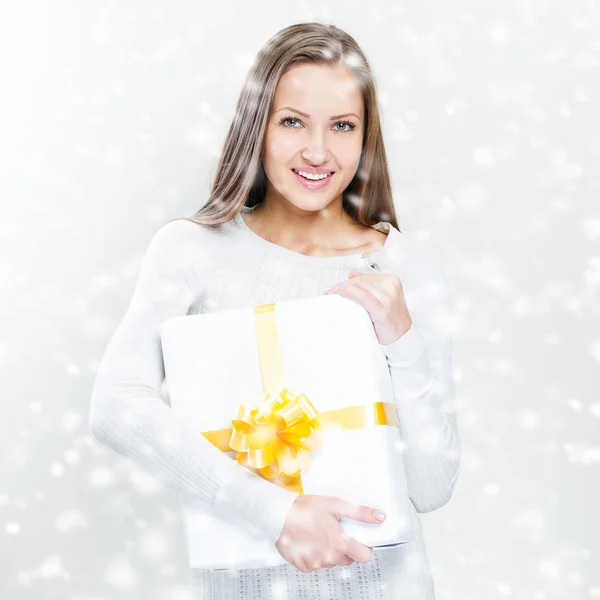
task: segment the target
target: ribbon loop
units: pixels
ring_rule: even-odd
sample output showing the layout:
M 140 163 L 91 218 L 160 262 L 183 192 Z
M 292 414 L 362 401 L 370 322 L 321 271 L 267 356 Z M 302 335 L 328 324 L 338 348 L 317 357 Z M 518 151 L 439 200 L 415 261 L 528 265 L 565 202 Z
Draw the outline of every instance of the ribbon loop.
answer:
M 269 479 L 275 479 L 281 472 L 289 477 L 299 477 L 303 469 L 307 469 L 311 461 L 310 453 L 321 447 L 320 435 L 317 429 L 317 419 L 319 412 L 304 394 L 296 394 L 284 387 L 276 396 L 266 392 L 261 403 L 248 405 L 243 402 L 238 408 L 236 418 L 231 421 L 233 427 L 228 447 L 237 452 L 236 459 L 239 464 L 247 465 L 258 470 L 260 474 Z

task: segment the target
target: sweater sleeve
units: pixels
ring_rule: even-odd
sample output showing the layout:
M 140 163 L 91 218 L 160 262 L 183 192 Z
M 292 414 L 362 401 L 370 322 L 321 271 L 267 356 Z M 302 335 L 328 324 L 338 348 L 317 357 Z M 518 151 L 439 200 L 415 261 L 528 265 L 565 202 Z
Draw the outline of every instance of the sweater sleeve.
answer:
M 409 495 L 417 512 L 424 513 L 440 508 L 450 499 L 460 471 L 460 447 L 456 413 L 451 354 L 452 343 L 450 323 L 451 311 L 451 297 L 447 279 L 440 260 L 428 250 L 421 252 L 403 286 L 406 302 L 413 322 L 409 330 L 392 343 L 381 346 L 388 361 L 396 402 L 402 438 L 405 444 L 404 454 Z
M 161 398 L 160 389 L 165 377 L 159 329 L 160 324 L 171 317 L 186 315 L 198 289 L 198 278 L 194 266 L 202 249 L 198 241 L 198 225 L 189 221 L 175 220 L 163 225 L 155 234 L 143 258 L 134 293 L 125 315 L 109 343 L 102 358 L 92 391 L 89 419 L 92 436 L 101 444 L 128 458 L 179 492 L 196 496 L 225 517 L 234 512 L 248 523 L 248 532 L 253 533 L 257 524 L 273 544 L 278 540 L 288 511 L 299 494 L 288 491 L 267 481 L 220 451 L 203 436 L 189 426 Z

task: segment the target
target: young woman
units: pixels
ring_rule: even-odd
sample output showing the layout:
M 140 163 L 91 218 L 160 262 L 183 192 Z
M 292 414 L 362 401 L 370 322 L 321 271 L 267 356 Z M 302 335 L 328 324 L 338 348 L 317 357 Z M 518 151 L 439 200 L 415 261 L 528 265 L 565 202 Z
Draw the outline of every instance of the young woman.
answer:
M 450 311 L 450 293 L 441 263 L 432 251 L 399 231 L 396 220 L 379 117 L 375 83 L 367 60 L 352 37 L 332 25 L 308 23 L 290 26 L 277 33 L 259 53 L 243 87 L 224 147 L 208 202 L 190 218 L 169 221 L 156 232 L 145 254 L 131 304 L 106 351 L 92 393 L 90 425 L 96 439 L 154 473 L 177 491 L 195 495 L 224 514 L 234 512 L 259 525 L 287 562 L 275 568 L 232 570 L 191 569 L 197 598 L 324 599 L 434 599 L 433 585 L 418 514 L 437 509 L 449 501 L 459 473 L 460 456 L 451 368 L 451 339 L 446 319 Z M 389 366 L 397 405 L 412 512 L 413 540 L 400 546 L 368 548 L 347 536 L 338 521 L 340 515 L 376 524 L 375 507 L 357 506 L 341 498 L 293 493 L 264 479 L 232 460 L 176 417 L 159 395 L 164 376 L 158 326 L 172 316 L 225 310 L 323 294 L 338 293 L 361 304 L 367 310 Z

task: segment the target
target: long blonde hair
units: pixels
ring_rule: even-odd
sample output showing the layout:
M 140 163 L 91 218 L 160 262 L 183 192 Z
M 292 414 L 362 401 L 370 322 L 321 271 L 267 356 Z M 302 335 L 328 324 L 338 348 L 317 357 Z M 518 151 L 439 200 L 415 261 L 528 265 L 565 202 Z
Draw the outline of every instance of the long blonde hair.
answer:
M 235 113 L 224 143 L 208 201 L 193 215 L 184 219 L 205 225 L 215 226 L 230 220 L 245 206 L 252 207 L 262 202 L 265 196 L 267 180 L 262 161 L 266 129 L 279 80 L 291 66 L 306 63 L 345 67 L 354 73 L 362 91 L 365 113 L 365 126 L 361 156 L 356 174 L 343 193 L 343 208 L 354 221 L 366 225 L 372 225 L 380 221 L 388 221 L 398 229 L 378 109 L 376 85 L 367 59 L 354 39 L 347 33 L 333 25 L 311 22 L 291 25 L 272 36 L 258 53 L 245 81 L 237 102 Z

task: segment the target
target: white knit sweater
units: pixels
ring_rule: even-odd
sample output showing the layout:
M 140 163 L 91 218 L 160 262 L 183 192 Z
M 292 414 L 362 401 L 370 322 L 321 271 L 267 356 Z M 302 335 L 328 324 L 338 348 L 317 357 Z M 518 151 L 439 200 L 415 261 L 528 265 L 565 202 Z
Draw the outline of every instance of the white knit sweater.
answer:
M 273 544 L 278 540 L 288 511 L 298 495 L 275 485 L 232 460 L 181 420 L 161 397 L 164 369 L 158 326 L 172 316 L 210 312 L 316 296 L 333 284 L 346 280 L 349 271 L 395 273 L 400 277 L 413 326 L 395 342 L 382 346 L 389 364 L 400 423 L 400 433 L 406 445 L 404 456 L 415 536 L 411 542 L 395 547 L 374 549 L 371 562 L 304 573 L 288 563 L 272 568 L 233 570 L 191 569 L 196 599 L 358 600 L 369 599 L 433 600 L 434 592 L 418 514 L 434 510 L 449 501 L 459 473 L 460 457 L 451 363 L 451 339 L 447 322 L 452 308 L 449 288 L 440 259 L 427 246 L 383 221 L 373 227 L 389 235 L 382 251 L 341 256 L 306 256 L 270 242 L 252 231 L 240 214 L 216 230 L 185 220 L 170 221 L 156 232 L 145 254 L 129 308 L 106 349 L 91 393 L 90 426 L 95 439 L 149 471 L 174 489 L 197 497 L 224 513 L 235 512 L 260 525 Z

